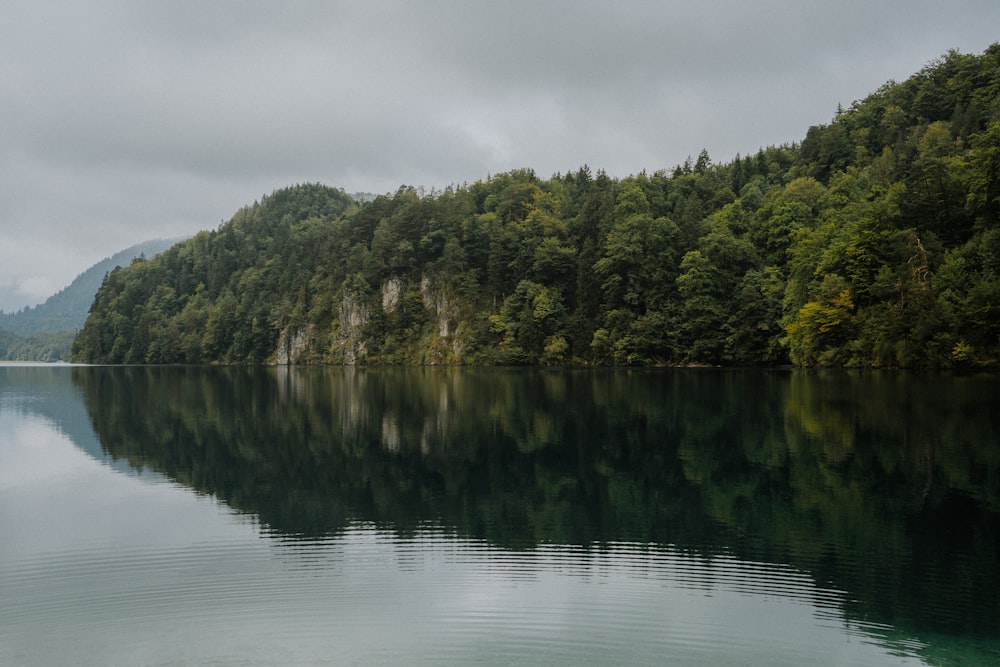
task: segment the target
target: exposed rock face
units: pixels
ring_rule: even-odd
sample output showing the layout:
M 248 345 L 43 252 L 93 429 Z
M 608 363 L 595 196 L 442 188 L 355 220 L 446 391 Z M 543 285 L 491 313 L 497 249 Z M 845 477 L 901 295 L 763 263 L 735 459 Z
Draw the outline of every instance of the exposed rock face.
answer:
M 390 334 L 373 330 L 369 326 L 374 316 L 389 315 L 399 312 L 405 303 L 408 309 L 414 307 L 408 300 L 412 287 L 404 277 L 392 276 L 384 280 L 376 293 L 346 289 L 343 295 L 337 318 L 333 325 L 327 351 L 323 358 L 324 362 L 348 365 L 361 365 L 367 363 L 370 350 L 377 350 L 374 360 L 377 364 L 385 352 L 381 338 L 370 341 L 365 336 L 386 336 Z M 418 349 L 407 349 L 404 353 L 410 361 L 428 364 L 445 364 L 460 363 L 467 343 L 467 324 L 462 322 L 463 302 L 447 288 L 447 281 L 424 275 L 420 282 L 419 291 L 422 304 L 431 327 Z M 311 355 L 302 357 L 303 361 L 316 358 L 317 332 L 308 332 L 306 342 L 302 343 L 283 337 L 281 342 L 290 352 L 276 354 L 277 363 L 296 363 L 297 356 L 294 351 L 305 345 Z M 406 316 L 411 319 L 417 316 L 409 312 Z M 396 321 L 391 316 L 386 322 Z
M 340 330 L 334 341 L 334 345 L 340 347 L 344 364 L 352 365 L 364 361 L 367 351 L 367 347 L 362 332 L 362 328 L 370 319 L 371 309 L 360 297 L 349 293 L 345 293 L 340 307 Z
M 397 277 L 393 277 L 386 280 L 381 286 L 382 304 L 383 311 L 388 314 L 394 312 L 399 303 L 400 294 L 402 293 L 403 284 L 401 279 Z
M 447 338 L 451 332 L 451 320 L 455 318 L 457 314 L 455 308 L 445 294 L 434 288 L 429 277 L 425 275 L 421 281 L 421 295 L 425 307 L 437 317 L 439 334 L 440 338 Z
M 280 334 L 275 353 L 275 365 L 288 365 L 298 363 L 303 353 L 309 349 L 309 341 L 312 325 L 308 325 L 293 330 L 287 327 Z

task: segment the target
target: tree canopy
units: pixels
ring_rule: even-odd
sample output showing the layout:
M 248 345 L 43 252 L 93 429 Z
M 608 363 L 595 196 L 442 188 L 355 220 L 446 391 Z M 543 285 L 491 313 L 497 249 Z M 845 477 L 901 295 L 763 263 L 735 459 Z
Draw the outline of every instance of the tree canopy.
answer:
M 125 265 L 137 256 L 152 257 L 177 243 L 180 239 L 165 240 L 159 239 L 145 242 L 123 250 L 95 264 L 79 275 L 65 288 L 50 297 L 43 303 L 11 313 L 0 312 L 0 360 L 31 361 L 69 361 L 72 340 L 84 324 L 95 293 L 100 286 L 105 275 L 115 267 Z
M 109 273 L 73 346 L 74 360 L 100 363 L 687 364 L 901 367 L 993 366 L 1000 362 L 1000 47 L 997 43 L 978 56 L 951 51 L 902 83 L 891 82 L 807 132 L 801 143 L 771 147 L 719 164 L 705 152 L 672 169 L 615 178 L 587 167 L 543 179 L 527 168 L 499 174 L 482 181 L 429 192 L 405 186 L 360 204 L 340 190 L 313 183 L 282 189 L 237 212 L 230 221 L 175 246 L 161 256 Z

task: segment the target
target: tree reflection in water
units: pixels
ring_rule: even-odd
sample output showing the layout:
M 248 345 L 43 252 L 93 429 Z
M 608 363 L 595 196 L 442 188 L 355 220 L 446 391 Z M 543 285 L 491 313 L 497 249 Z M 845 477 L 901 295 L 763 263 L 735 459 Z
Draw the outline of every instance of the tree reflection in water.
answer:
M 410 535 L 428 523 L 508 549 L 530 549 L 542 544 L 603 545 L 622 542 L 666 545 L 692 552 L 787 564 L 811 574 L 819 586 L 848 591 L 847 616 L 909 629 L 992 636 L 1000 625 L 1000 449 L 1000 420 L 995 402 L 1000 383 L 996 377 L 799 371 L 410 369 L 319 368 L 84 367 L 72 369 L 104 449 L 135 467 L 151 468 L 256 518 L 271 532 L 310 538 L 335 534 L 358 520 Z

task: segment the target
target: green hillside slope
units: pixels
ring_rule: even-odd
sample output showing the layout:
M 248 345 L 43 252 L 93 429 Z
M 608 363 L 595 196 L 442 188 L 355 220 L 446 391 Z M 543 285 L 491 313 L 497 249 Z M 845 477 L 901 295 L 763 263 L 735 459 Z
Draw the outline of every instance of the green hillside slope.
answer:
M 180 240 L 176 239 L 169 240 L 157 239 L 136 245 L 114 254 L 89 268 L 78 276 L 65 288 L 47 299 L 44 303 L 12 313 L 0 313 L 0 359 L 22 361 L 69 361 L 71 342 L 83 326 L 97 291 L 107 273 L 119 266 L 126 266 L 137 256 L 153 257 Z
M 475 183 L 428 193 L 405 187 L 357 207 L 342 191 L 314 184 L 278 190 L 211 232 L 204 232 L 154 259 L 110 273 L 73 348 L 78 361 L 142 363 L 603 364 L 694 364 L 910 367 L 997 364 L 1000 349 L 1000 44 L 978 56 L 950 52 L 902 83 L 891 82 L 807 133 L 800 144 L 772 147 L 716 165 L 706 152 L 670 170 L 615 179 L 587 168 L 542 179 L 526 168 Z
M 118 266 L 127 266 L 134 258 L 142 256 L 151 258 L 183 239 L 157 239 L 138 244 L 116 253 L 92 266 L 78 276 L 65 288 L 48 298 L 44 303 L 12 313 L 0 313 L 0 329 L 21 335 L 45 332 L 75 331 L 82 328 L 95 295 L 106 274 Z

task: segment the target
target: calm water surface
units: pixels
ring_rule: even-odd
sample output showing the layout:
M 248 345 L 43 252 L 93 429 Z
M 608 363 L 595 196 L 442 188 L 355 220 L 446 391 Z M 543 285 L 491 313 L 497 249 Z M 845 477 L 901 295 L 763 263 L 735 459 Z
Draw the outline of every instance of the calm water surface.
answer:
M 126 368 L 0 366 L 0 665 L 627 664 L 727 665 L 1000 665 L 1000 380 L 995 376 L 686 370 L 604 371 Z

